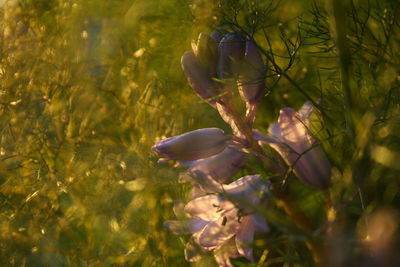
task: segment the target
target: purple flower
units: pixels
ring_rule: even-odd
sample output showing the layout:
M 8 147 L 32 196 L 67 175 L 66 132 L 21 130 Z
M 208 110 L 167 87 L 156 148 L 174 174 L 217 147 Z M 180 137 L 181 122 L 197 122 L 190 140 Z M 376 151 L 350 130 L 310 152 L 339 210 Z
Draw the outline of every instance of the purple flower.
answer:
M 219 182 L 224 183 L 228 182 L 242 167 L 246 159 L 246 153 L 231 148 L 227 148 L 220 153 L 210 157 L 194 161 L 181 162 L 182 165 L 189 167 L 189 171 L 193 172 L 200 171 L 205 174 L 210 176 L 214 179 Z
M 208 71 L 201 63 L 192 51 L 186 51 L 182 57 L 181 62 L 182 68 L 187 78 L 190 85 L 199 97 L 207 102 L 214 107 L 217 100 L 217 96 L 221 93 L 218 84 L 213 80 Z
M 241 98 L 246 102 L 247 111 L 246 116 L 249 123 L 253 123 L 258 106 L 258 105 L 264 94 L 265 87 L 266 65 L 263 60 L 261 56 L 255 43 L 251 40 L 246 40 L 246 49 L 243 62 L 240 70 L 238 82 L 239 87 L 238 87 Z
M 329 161 L 323 150 L 316 142 L 309 130 L 309 117 L 313 111 L 312 107 L 307 101 L 298 112 L 291 108 L 285 108 L 280 111 L 280 115 L 277 123 L 270 125 L 269 132 L 273 138 L 264 136 L 259 132 L 255 132 L 255 139 L 266 143 L 278 152 L 289 166 L 293 167 L 293 170 L 297 177 L 310 186 L 321 189 L 328 188 L 331 174 L 331 166 Z
M 222 152 L 226 147 L 230 138 L 224 134 L 223 130 L 216 128 L 203 128 L 165 139 L 158 142 L 152 147 L 152 150 L 159 155 L 166 157 L 165 159 L 161 159 L 161 161 L 170 160 L 178 160 L 187 161 L 196 160 L 209 157 Z
M 195 55 L 203 67 L 208 73 L 212 78 L 216 77 L 217 53 L 217 42 L 211 37 L 207 34 L 203 33 L 200 33 L 197 43 L 192 42 L 192 48 Z
M 164 223 L 168 229 L 177 234 L 189 233 L 193 234 L 191 241 L 187 244 L 185 253 L 187 261 L 195 261 L 199 259 L 199 252 L 204 251 L 213 251 L 220 266 L 232 266 L 228 258 L 242 256 L 253 261 L 252 244 L 255 232 L 264 232 L 268 231 L 268 226 L 264 218 L 254 211 L 254 206 L 259 205 L 261 201 L 259 195 L 267 190 L 259 175 L 252 175 L 243 177 L 232 183 L 227 185 L 220 185 L 218 193 L 203 195 L 192 200 L 185 206 L 184 211 L 188 215 L 189 219 L 185 221 L 168 221 Z
M 243 58 L 245 54 L 245 42 L 246 44 L 245 38 L 238 32 L 233 33 L 229 33 L 225 35 L 222 39 L 219 44 L 218 51 L 219 58 L 217 71 L 219 78 L 224 79 L 228 79 L 237 78 L 239 71 Z

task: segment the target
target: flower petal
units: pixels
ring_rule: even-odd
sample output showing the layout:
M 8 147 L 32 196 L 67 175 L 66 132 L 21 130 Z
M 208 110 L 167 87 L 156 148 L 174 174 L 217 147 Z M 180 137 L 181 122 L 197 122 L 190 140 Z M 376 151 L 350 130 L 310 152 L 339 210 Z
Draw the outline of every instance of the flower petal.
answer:
M 307 125 L 308 128 L 309 124 L 309 118 L 312 114 L 314 112 L 314 108 L 309 101 L 306 101 L 300 109 L 299 108 L 298 114 L 300 115 L 300 119 Z
M 194 199 L 207 195 L 207 193 L 198 185 L 196 185 L 191 189 L 190 194 L 190 198 L 193 199 Z
M 231 195 L 239 193 L 240 194 L 245 195 L 248 193 L 256 191 L 263 185 L 261 178 L 261 176 L 257 174 L 258 175 L 250 175 L 242 177 L 235 181 L 227 185 L 224 185 L 224 189 L 226 193 Z
M 263 133 L 256 129 L 253 129 L 253 136 L 256 141 L 260 141 L 266 144 L 270 144 L 279 143 L 281 142 L 279 141 L 274 137 L 267 136 L 263 134 Z M 273 128 L 278 128 L 278 131 L 279 129 L 278 135 L 280 135 L 279 125 L 277 124 L 272 124 L 271 126 L 275 125 L 277 126 Z M 275 131 L 275 129 L 270 129 L 273 131 Z M 275 136 L 277 135 L 272 135 Z
M 215 250 L 214 255 L 216 260 L 219 265 L 225 267 L 229 267 L 233 266 L 231 262 L 230 263 L 230 258 L 236 258 L 241 256 L 238 252 L 235 243 L 235 239 L 236 238 L 232 237 L 219 248 Z
M 207 247 L 214 248 L 218 247 L 222 245 L 233 236 L 235 235 L 239 227 L 240 223 L 239 223 L 236 215 L 237 211 L 234 209 L 222 215 L 218 220 L 208 223 L 203 229 L 200 233 L 199 238 L 199 244 L 203 247 Z
M 301 153 L 303 151 L 297 151 L 296 149 L 299 143 L 306 147 L 306 146 L 310 147 L 312 144 L 312 138 L 306 125 L 301 119 L 301 117 L 294 109 L 290 108 L 285 108 L 280 111 L 280 115 L 278 121 L 282 138 L 286 142 L 290 142 L 290 146 L 295 149 L 297 153 Z
M 222 103 L 217 102 L 216 104 L 216 108 L 218 111 L 221 117 L 231 128 L 234 134 L 235 135 L 239 137 L 243 138 L 244 136 L 241 132 L 238 126 L 237 126 L 233 117 L 231 114 L 228 106 Z
M 195 243 L 194 238 L 193 238 L 186 244 L 185 251 L 185 259 L 190 262 L 195 262 L 200 260 L 201 258 L 202 251 L 200 246 L 199 245 Z
M 192 51 L 186 51 L 181 58 L 181 62 L 182 68 L 187 78 L 190 85 L 196 93 L 200 98 L 206 101 L 211 105 L 215 107 L 216 98 L 220 93 L 220 86 L 213 80 L 211 75 L 207 69 L 205 69 Z
M 246 49 L 243 61 L 240 70 L 238 83 L 239 87 L 239 93 L 243 100 L 247 103 L 249 109 L 249 104 L 253 105 L 259 102 L 264 94 L 265 85 L 266 67 L 262 58 L 255 43 L 251 40 L 246 40 Z
M 294 168 L 294 172 L 302 181 L 311 186 L 315 188 L 323 189 L 328 187 L 329 185 L 331 173 L 331 166 L 329 161 L 319 144 L 303 154 L 298 157 L 300 157 L 295 163 Z
M 191 233 L 192 232 L 197 232 L 203 229 L 208 223 L 208 222 L 203 220 L 199 218 L 192 218 L 188 220 L 188 227 Z
M 214 39 L 207 34 L 203 33 L 200 33 L 198 39 L 195 51 L 194 52 L 197 58 L 203 67 L 211 77 L 216 77 L 217 54 L 217 44 Z
M 185 212 L 189 214 L 192 217 L 197 217 L 207 221 L 213 221 L 217 220 L 220 216 L 221 211 L 225 209 L 226 210 L 236 207 L 230 202 L 217 195 L 206 195 L 201 197 L 194 199 L 188 203 L 185 207 Z
M 183 202 L 178 200 L 176 200 L 175 202 L 174 200 L 173 211 L 175 215 L 178 219 L 185 219 L 186 217 L 185 213 L 184 208 L 185 207 Z
M 229 148 L 226 148 L 225 150 L 218 154 L 208 158 L 197 160 L 198 161 L 185 162 L 181 163 L 184 165 L 189 166 L 191 171 L 200 171 L 211 176 L 215 180 L 223 183 L 229 181 L 241 168 L 246 159 L 247 155 L 246 153 Z
M 169 159 L 186 161 L 195 160 L 212 156 L 223 151 L 227 145 L 227 143 L 230 138 L 224 134 L 223 130 L 216 128 L 203 128 L 165 139 L 158 142 L 152 147 L 153 151 L 160 155 L 168 157 Z
M 197 170 L 194 170 L 192 171 L 195 182 L 201 187 L 204 192 L 211 193 L 217 193 L 222 192 L 223 188 L 222 185 L 215 181 L 211 176 L 206 174 L 201 171 Z
M 284 139 L 283 138 L 281 134 L 281 130 L 279 125 L 278 123 L 274 123 L 270 125 L 268 129 L 269 134 L 276 138 L 280 140 Z
M 219 54 L 218 68 L 217 72 L 219 77 L 223 79 L 229 79 L 237 76 L 239 71 L 241 62 L 245 54 L 245 38 L 238 32 L 233 33 L 229 33 L 225 35 L 222 39 L 219 44 L 218 50 Z
M 269 227 L 264 217 L 257 213 L 255 213 L 249 216 L 251 219 L 254 226 L 256 232 L 267 232 L 269 231 Z
M 241 218 L 240 226 L 237 232 L 236 237 L 236 244 L 238 252 L 244 257 L 245 257 L 251 261 L 254 261 L 253 254 L 252 244 L 254 237 L 255 228 L 252 222 L 251 216 L 246 216 Z

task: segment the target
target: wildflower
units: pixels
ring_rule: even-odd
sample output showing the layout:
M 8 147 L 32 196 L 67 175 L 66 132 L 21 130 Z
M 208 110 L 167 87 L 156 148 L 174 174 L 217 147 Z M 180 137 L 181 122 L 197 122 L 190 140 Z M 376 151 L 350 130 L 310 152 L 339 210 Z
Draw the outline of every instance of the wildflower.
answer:
M 253 123 L 258 106 L 260 101 L 264 95 L 265 85 L 266 65 L 263 60 L 259 52 L 255 43 L 251 40 L 246 40 L 246 49 L 242 65 L 239 74 L 238 83 L 238 87 L 241 98 L 245 101 L 247 110 L 246 115 L 247 121 L 251 124 Z
M 272 124 L 269 128 L 269 132 L 273 138 L 264 136 L 259 132 L 255 132 L 255 139 L 268 144 L 279 153 L 288 165 L 292 167 L 294 172 L 298 178 L 308 185 L 316 188 L 323 189 L 329 186 L 331 171 L 330 163 L 322 148 L 316 142 L 309 131 L 309 117 L 313 111 L 312 107 L 307 101 L 298 112 L 291 108 L 285 108 L 280 111 L 280 115 L 277 123 Z
M 209 175 L 218 182 L 225 183 L 229 181 L 241 168 L 246 159 L 246 153 L 233 149 L 228 147 L 220 153 L 210 157 L 194 161 L 181 162 L 181 164 L 188 167 L 191 172 L 200 171 L 205 174 Z
M 182 68 L 187 78 L 190 85 L 199 97 L 207 102 L 214 107 L 217 100 L 217 97 L 220 93 L 219 86 L 212 78 L 205 67 L 201 63 L 192 51 L 186 51 L 182 57 L 181 62 Z
M 221 185 L 219 188 L 219 193 L 214 192 L 211 194 L 203 195 L 192 200 L 185 206 L 184 211 L 190 218 L 185 221 L 169 221 L 165 222 L 165 226 L 175 234 L 192 233 L 193 235 L 191 241 L 187 244 L 185 253 L 187 261 L 198 261 L 200 251 L 213 251 L 217 261 L 220 266 L 233 266 L 230 262 L 229 258 L 243 256 L 253 262 L 253 257 L 251 244 L 253 240 L 255 232 L 264 232 L 268 231 L 268 227 L 264 218 L 254 211 L 254 206 L 259 205 L 261 201 L 260 194 L 266 191 L 266 186 L 263 184 L 259 175 L 252 175 L 243 177 L 227 185 Z
M 217 72 L 220 79 L 227 79 L 236 78 L 239 72 L 240 66 L 243 58 L 245 54 L 245 40 L 243 36 L 238 32 L 233 33 L 229 33 L 224 36 L 220 42 L 218 48 L 218 52 L 219 56 Z
M 231 138 L 224 134 L 223 130 L 216 128 L 203 128 L 165 139 L 158 142 L 151 149 L 158 154 L 167 158 L 160 159 L 160 161 L 173 160 L 191 161 L 209 157 L 221 152 L 227 147 L 229 139 Z
M 203 33 L 200 33 L 197 44 L 193 42 L 192 43 L 192 48 L 195 55 L 201 64 L 211 77 L 216 77 L 217 54 L 217 44 L 215 40 L 207 34 Z

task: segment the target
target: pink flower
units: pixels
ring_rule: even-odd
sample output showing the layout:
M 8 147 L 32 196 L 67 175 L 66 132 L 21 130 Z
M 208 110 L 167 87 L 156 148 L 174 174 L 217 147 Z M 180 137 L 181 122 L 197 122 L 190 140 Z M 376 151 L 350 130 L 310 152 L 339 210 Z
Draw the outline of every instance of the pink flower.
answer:
M 235 32 L 233 33 L 229 33 L 224 36 L 220 42 L 218 48 L 218 54 L 219 58 L 217 71 L 219 78 L 224 79 L 228 79 L 237 78 L 242 61 L 245 54 L 245 48 L 246 40 L 243 35 L 239 32 Z
M 253 41 L 248 39 L 246 42 L 246 48 L 244 57 L 243 62 L 240 69 L 238 81 L 238 87 L 241 98 L 246 102 L 247 111 L 246 112 L 246 118 L 249 124 L 251 125 L 255 119 L 255 115 L 257 111 L 259 103 L 263 97 L 265 89 L 266 65 L 261 56 L 256 45 Z
M 230 138 L 224 134 L 223 130 L 216 128 L 203 128 L 165 139 L 158 142 L 152 147 L 152 151 L 167 158 L 161 160 L 161 161 L 170 160 L 178 160 L 187 161 L 196 160 L 209 157 L 222 152 L 226 147 Z
M 182 165 L 190 167 L 189 170 L 190 172 L 200 171 L 205 174 L 210 176 L 218 182 L 225 183 L 229 181 L 242 167 L 247 157 L 245 153 L 228 147 L 220 153 L 210 157 L 198 160 L 185 162 L 181 162 Z
M 288 165 L 292 167 L 294 172 L 298 178 L 308 185 L 316 188 L 323 189 L 329 186 L 331 171 L 331 165 L 325 153 L 312 136 L 309 130 L 309 117 L 313 111 L 312 107 L 307 101 L 298 112 L 291 108 L 285 108 L 280 111 L 280 115 L 277 123 L 270 125 L 269 132 L 273 137 L 263 136 L 260 132 L 254 131 L 255 135 L 255 139 L 266 143 L 278 152 Z
M 187 78 L 190 85 L 199 97 L 207 102 L 214 107 L 217 100 L 217 96 L 221 93 L 219 86 L 212 78 L 213 78 L 207 70 L 205 66 L 202 65 L 200 61 L 195 55 L 192 51 L 186 51 L 181 58 L 181 62 L 182 68 Z
M 222 266 L 233 266 L 230 262 L 229 258 L 243 256 L 253 262 L 252 244 L 255 232 L 264 232 L 268 231 L 268 227 L 264 218 L 254 211 L 254 207 L 260 204 L 260 193 L 265 192 L 267 190 L 259 175 L 252 175 L 243 177 L 232 183 L 227 185 L 219 185 L 213 194 L 203 195 L 192 200 L 185 206 L 184 211 L 188 215 L 189 219 L 185 221 L 168 221 L 164 223 L 168 229 L 177 234 L 189 233 L 193 234 L 191 241 L 187 244 L 185 253 L 187 261 L 197 261 L 200 256 L 198 252 L 213 251 L 217 261 Z

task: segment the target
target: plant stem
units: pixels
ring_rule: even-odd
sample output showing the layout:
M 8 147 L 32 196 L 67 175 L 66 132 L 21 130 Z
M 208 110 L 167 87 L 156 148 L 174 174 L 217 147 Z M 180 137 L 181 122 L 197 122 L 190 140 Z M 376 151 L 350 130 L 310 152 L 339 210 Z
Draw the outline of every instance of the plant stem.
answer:
M 274 195 L 280 200 L 285 211 L 290 218 L 302 229 L 313 233 L 316 229 L 309 219 L 299 208 L 295 203 L 292 197 L 278 188 L 274 189 Z M 316 242 L 312 240 L 306 241 L 306 245 L 310 251 L 312 255 L 313 259 L 315 263 L 320 263 L 322 258 L 322 246 Z
M 345 1 L 341 0 L 331 0 L 331 4 L 333 13 L 333 19 L 335 28 L 336 36 L 336 40 L 341 77 L 342 88 L 344 99 L 344 103 L 345 115 L 347 130 L 352 138 L 354 139 L 355 135 L 354 120 L 354 112 L 355 112 L 353 104 L 354 92 L 351 87 L 351 52 L 347 42 L 346 31 L 347 24 L 346 23 L 346 12 Z

